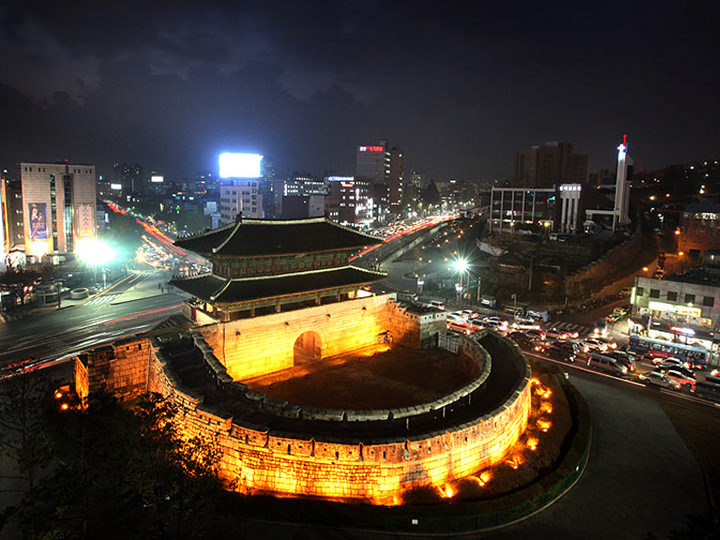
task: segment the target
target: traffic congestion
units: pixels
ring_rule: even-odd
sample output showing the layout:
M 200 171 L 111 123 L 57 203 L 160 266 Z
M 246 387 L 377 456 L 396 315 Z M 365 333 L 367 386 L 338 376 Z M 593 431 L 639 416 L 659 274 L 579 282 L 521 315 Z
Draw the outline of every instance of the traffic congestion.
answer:
M 485 328 L 501 334 L 515 342 L 525 353 L 540 359 L 565 364 L 617 378 L 709 400 L 720 403 L 720 370 L 709 368 L 702 358 L 685 355 L 679 350 L 662 350 L 668 347 L 647 345 L 647 340 L 629 339 L 627 344 L 620 344 L 610 337 L 600 328 L 588 328 L 582 333 L 567 328 L 561 323 L 548 323 L 539 318 L 529 316 L 504 314 L 494 315 L 484 315 L 470 309 L 448 312 L 446 320 L 448 335 L 470 335 Z M 624 308 L 619 308 L 611 317 L 615 322 L 627 314 Z

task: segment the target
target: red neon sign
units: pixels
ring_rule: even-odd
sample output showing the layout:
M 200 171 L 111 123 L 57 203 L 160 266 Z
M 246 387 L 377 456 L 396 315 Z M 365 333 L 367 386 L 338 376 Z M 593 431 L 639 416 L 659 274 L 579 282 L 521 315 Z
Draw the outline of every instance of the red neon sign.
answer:
M 363 151 L 376 152 L 383 152 L 385 147 L 381 146 L 360 146 L 358 151 L 365 152 Z

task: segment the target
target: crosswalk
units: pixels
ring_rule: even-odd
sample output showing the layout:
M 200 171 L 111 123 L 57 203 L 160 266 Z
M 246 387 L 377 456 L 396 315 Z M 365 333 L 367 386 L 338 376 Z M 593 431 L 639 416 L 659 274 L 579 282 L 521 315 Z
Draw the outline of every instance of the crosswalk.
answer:
M 98 305 L 109 304 L 113 302 L 121 294 L 101 294 L 90 298 L 85 303 L 85 305 Z
M 571 332 L 577 332 L 579 338 L 582 338 L 588 336 L 593 333 L 593 327 L 576 323 L 566 322 L 551 323 L 553 324 L 548 323 L 547 327 L 561 330 Z

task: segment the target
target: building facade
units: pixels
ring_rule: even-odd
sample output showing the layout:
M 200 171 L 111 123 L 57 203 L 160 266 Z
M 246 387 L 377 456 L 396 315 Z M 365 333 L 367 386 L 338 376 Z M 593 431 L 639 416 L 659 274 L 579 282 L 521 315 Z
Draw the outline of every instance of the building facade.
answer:
M 714 203 L 694 203 L 688 205 L 682 214 L 680 221 L 679 233 L 677 237 L 678 243 L 678 251 L 693 257 L 701 257 L 708 251 L 715 251 L 720 250 L 720 204 Z
M 326 201 L 326 209 L 329 220 L 344 224 L 351 224 L 370 223 L 374 218 L 375 205 L 373 184 L 370 180 L 349 176 L 330 176 L 325 178 L 328 194 Z
M 47 253 L 66 253 L 73 252 L 79 241 L 95 239 L 96 223 L 96 177 L 95 166 L 89 164 L 20 162 L 19 167 L 22 191 L 25 253 L 38 258 Z
M 655 320 L 662 320 L 674 325 L 703 329 L 715 332 L 720 331 L 720 276 L 701 271 L 660 279 L 639 276 L 635 277 L 635 288 L 631 301 L 635 315 L 650 316 Z
M 401 149 L 394 147 L 389 147 L 387 140 L 381 139 L 374 145 L 361 145 L 356 148 L 356 177 L 363 178 L 370 180 L 376 185 L 386 185 L 389 208 L 381 208 L 382 211 L 398 209 L 403 199 L 404 185 L 404 154 Z
M 2 239 L 2 260 L 4 261 L 9 253 L 18 250 L 24 246 L 24 236 L 22 194 L 21 184 L 19 180 L 12 179 L 7 176 L 6 171 L 4 171 L 1 179 L 0 190 L 1 220 L 0 227 Z
M 572 143 L 566 142 L 558 142 L 552 141 L 540 146 L 534 146 L 529 149 L 518 151 L 516 155 L 514 169 L 514 187 L 549 188 L 564 182 L 572 182 L 585 183 L 587 179 L 587 155 L 574 153 Z
M 503 233 L 516 232 L 520 226 L 528 226 L 538 225 L 553 230 L 555 221 L 555 210 L 557 197 L 555 188 L 534 188 L 530 189 L 508 188 L 497 188 L 492 188 L 490 205 L 491 209 L 490 231 L 494 233 Z
M 240 213 L 243 217 L 254 218 L 258 218 L 262 217 L 263 208 L 262 197 L 260 193 L 260 178 L 242 179 L 222 179 L 220 187 L 220 225 L 226 225 L 234 222 Z
M 134 193 L 144 193 L 146 185 L 142 166 L 138 164 L 116 163 L 113 166 L 113 183 L 121 187 L 115 191 L 120 191 L 123 196 L 130 195 Z

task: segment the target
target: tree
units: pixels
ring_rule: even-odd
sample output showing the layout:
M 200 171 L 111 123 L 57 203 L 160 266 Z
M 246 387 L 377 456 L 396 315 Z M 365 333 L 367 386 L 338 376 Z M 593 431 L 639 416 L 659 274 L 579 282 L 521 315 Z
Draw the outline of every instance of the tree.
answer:
M 156 395 L 145 395 L 129 408 L 122 406 L 106 395 L 97 395 L 90 400 L 85 410 L 54 411 L 45 428 L 53 444 L 54 468 L 27 496 L 14 517 L 22 524 L 27 538 L 139 538 L 148 539 L 205 537 L 215 526 L 216 503 L 223 494 L 217 475 L 217 450 L 213 442 L 198 439 L 184 440 L 177 430 L 175 406 Z
M 43 428 L 42 407 L 37 405 L 49 395 L 49 384 L 46 379 L 31 373 L 25 373 L 5 378 L 0 386 L 0 457 L 12 463 L 19 475 L 9 478 L 22 481 L 25 485 L 25 490 L 34 490 L 39 472 L 50 461 L 50 445 Z
M 7 289 L 11 290 L 20 301 L 24 305 L 26 296 L 31 290 L 33 285 L 37 279 L 41 277 L 41 274 L 32 270 L 18 270 L 11 268 L 0 276 L 0 286 Z

